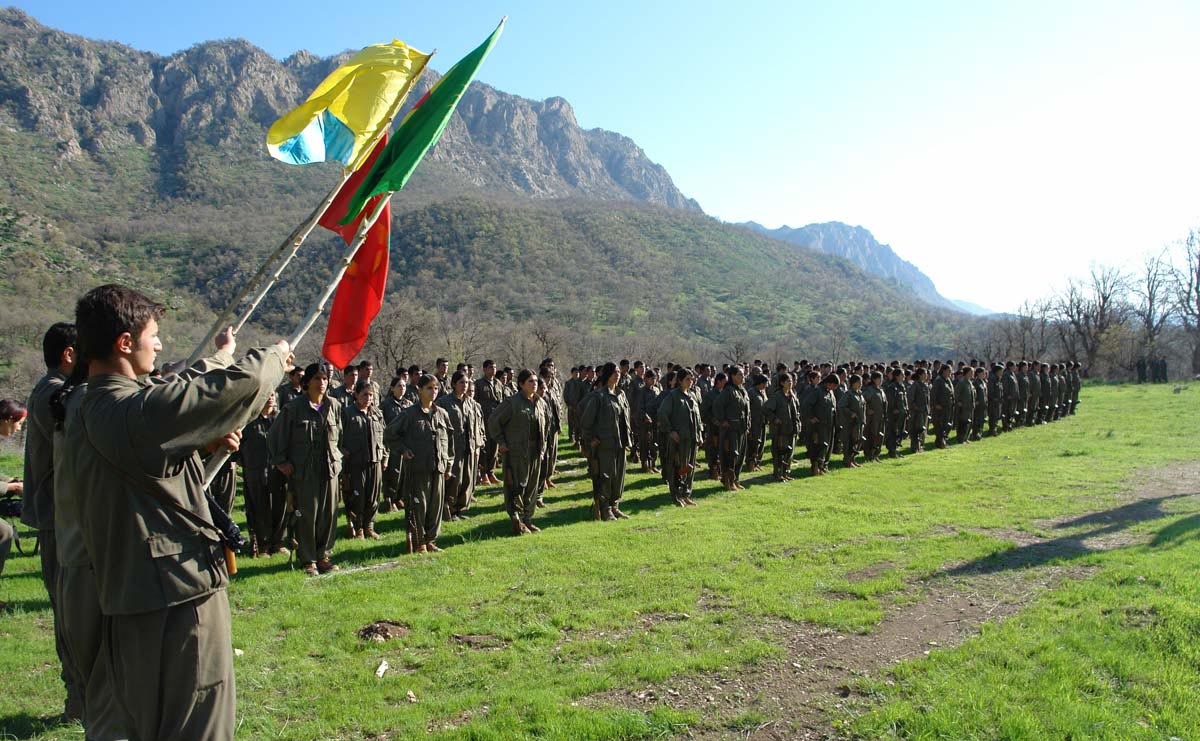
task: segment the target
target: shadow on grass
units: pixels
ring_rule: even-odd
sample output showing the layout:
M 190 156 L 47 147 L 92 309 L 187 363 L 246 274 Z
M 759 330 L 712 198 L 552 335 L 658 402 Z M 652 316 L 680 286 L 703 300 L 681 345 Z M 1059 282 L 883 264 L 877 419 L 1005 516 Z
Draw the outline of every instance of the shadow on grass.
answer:
M 65 726 L 60 716 L 37 716 L 26 713 L 19 713 L 12 715 L 0 717 L 0 738 L 30 738 L 44 733 L 52 729 Z
M 7 601 L 7 610 L 10 612 L 34 612 L 47 611 L 51 609 L 50 603 L 48 599 L 14 600 Z M 4 738 L 3 733 L 0 731 L 0 739 Z
M 1056 538 L 1013 548 L 975 560 L 942 572 L 937 576 L 956 576 L 985 574 L 1036 567 L 1050 563 L 1071 560 L 1115 549 L 1110 544 L 1096 543 L 1097 538 L 1112 537 L 1138 524 L 1175 516 L 1175 513 L 1163 510 L 1164 503 L 1177 499 L 1196 496 L 1193 492 L 1139 500 L 1111 509 L 1086 515 L 1056 524 L 1054 530 L 1086 529 Z M 1164 528 L 1149 543 L 1153 547 L 1174 545 L 1200 530 L 1200 514 L 1182 519 Z M 1135 544 L 1132 540 L 1114 547 Z

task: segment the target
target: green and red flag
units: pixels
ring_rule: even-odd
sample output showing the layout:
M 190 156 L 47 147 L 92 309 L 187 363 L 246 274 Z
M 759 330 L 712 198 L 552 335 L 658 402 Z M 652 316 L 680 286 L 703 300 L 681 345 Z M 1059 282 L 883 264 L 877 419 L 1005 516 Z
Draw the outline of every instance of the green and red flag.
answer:
M 337 287 L 322 350 L 322 356 L 339 369 L 349 365 L 365 345 L 370 325 L 381 309 L 387 279 L 390 242 L 390 204 L 387 204 L 368 231 L 365 240 L 357 251 Z M 372 164 L 378 160 L 389 139 L 385 133 L 363 164 L 343 185 L 317 224 L 340 235 L 348 245 L 353 242 L 363 219 L 373 212 L 379 198 L 389 198 L 384 194 L 370 200 L 369 208 L 359 211 L 347 226 L 340 223 L 347 214 L 347 206 L 367 175 Z
M 389 144 L 373 165 L 352 200 L 340 223 L 347 224 L 359 215 L 372 197 L 397 191 L 403 188 L 427 152 L 439 139 L 464 92 L 501 34 L 505 22 L 503 19 L 493 33 L 477 48 L 458 62 L 437 81 L 398 127 Z

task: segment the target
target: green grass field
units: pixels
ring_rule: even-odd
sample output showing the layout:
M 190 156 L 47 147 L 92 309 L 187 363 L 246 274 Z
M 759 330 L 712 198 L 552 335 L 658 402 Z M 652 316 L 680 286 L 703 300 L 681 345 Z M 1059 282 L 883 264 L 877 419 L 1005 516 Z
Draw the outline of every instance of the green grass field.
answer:
M 512 538 L 496 487 L 484 488 L 469 520 L 446 524 L 437 555 L 401 556 L 402 520 L 396 513 L 380 517 L 381 542 L 339 541 L 334 557 L 344 572 L 308 579 L 281 559 L 242 559 L 232 586 L 240 738 L 319 739 L 609 739 L 664 738 L 691 733 L 731 737 L 774 719 L 738 709 L 711 712 L 661 701 L 635 705 L 609 700 L 637 688 L 703 681 L 709 674 L 747 672 L 786 658 L 777 626 L 822 627 L 870 637 L 888 613 L 948 573 L 1008 573 L 1018 589 L 1022 572 L 1067 564 L 1071 573 L 1004 621 L 986 622 L 973 638 L 855 678 L 849 699 L 826 706 L 828 732 L 870 739 L 1183 739 L 1200 737 L 1200 592 L 1192 565 L 1200 561 L 1200 481 L 1170 497 L 1143 492 L 1133 517 L 1128 493 L 1172 463 L 1200 459 L 1199 388 L 1113 386 L 1087 388 L 1077 417 L 977 443 L 784 484 L 751 477 L 748 490 L 731 495 L 707 480 L 698 486 L 699 508 L 676 509 L 658 477 L 634 473 L 627 482 L 627 521 L 591 522 L 588 486 L 570 445 L 538 520 L 542 534 Z M 83 738 L 79 726 L 54 724 L 62 704 L 48 608 L 35 557 L 13 554 L 0 581 L 0 597 L 13 607 L 0 617 L 0 738 Z M 355 631 L 381 618 L 402 623 L 409 633 L 385 644 L 360 640 Z M 1116 538 L 1114 547 L 1088 548 L 1095 538 Z M 1038 547 L 1015 545 L 1014 533 L 1038 542 Z M 15 472 L 17 459 L 4 457 L 0 471 Z M 391 667 L 380 679 L 375 672 L 383 659 Z

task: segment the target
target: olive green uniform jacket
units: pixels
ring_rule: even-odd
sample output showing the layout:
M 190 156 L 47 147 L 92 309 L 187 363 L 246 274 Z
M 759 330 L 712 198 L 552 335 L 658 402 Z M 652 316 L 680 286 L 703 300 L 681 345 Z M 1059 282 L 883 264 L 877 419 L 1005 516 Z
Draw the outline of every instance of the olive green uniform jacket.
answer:
M 624 450 L 631 445 L 630 412 L 626 397 L 618 388 L 614 394 L 605 387 L 600 387 L 585 398 L 580 415 L 581 436 L 584 444 L 590 451 L 590 466 L 596 498 L 602 508 L 617 506 L 623 496 L 625 469 Z
M 529 522 L 536 507 L 537 492 L 542 459 L 547 443 L 544 435 L 550 424 L 547 407 L 536 398 L 526 399 L 523 394 L 515 394 L 505 399 L 487 419 L 488 436 L 498 445 L 507 447 L 503 476 L 506 508 L 510 518 Z
M 87 483 L 87 495 L 80 498 L 80 521 L 84 544 L 92 561 L 100 606 L 106 617 L 105 649 L 117 698 L 128 714 L 131 735 L 146 738 L 232 738 L 235 709 L 230 618 L 225 587 L 229 579 L 219 530 L 213 525 L 204 491 L 203 468 L 197 451 L 207 443 L 245 425 L 258 412 L 284 376 L 284 358 L 276 348 L 253 350 L 235 365 L 224 351 L 213 357 L 215 368 L 193 378 L 181 377 L 153 385 L 121 375 L 92 375 L 77 417 L 67 418 L 64 455 L 74 481 Z

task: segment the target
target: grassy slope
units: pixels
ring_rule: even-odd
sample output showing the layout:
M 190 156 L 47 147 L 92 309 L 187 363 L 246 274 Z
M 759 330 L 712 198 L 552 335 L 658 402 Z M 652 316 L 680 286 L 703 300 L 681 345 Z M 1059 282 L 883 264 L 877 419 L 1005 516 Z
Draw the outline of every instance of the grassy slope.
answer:
M 649 714 L 577 702 L 591 693 L 757 661 L 777 653 L 754 626 L 762 615 L 810 621 L 844 630 L 870 631 L 902 588 L 949 565 L 988 558 L 1013 546 L 986 533 L 987 528 L 1037 530 L 1040 519 L 1108 509 L 1137 467 L 1194 458 L 1198 422 L 1189 392 L 1174 396 L 1165 387 L 1088 388 L 1081 417 L 981 443 L 786 485 L 757 486 L 732 496 L 703 483 L 701 508 L 673 509 L 662 485 L 638 473 L 628 481 L 630 521 L 592 524 L 578 469 L 570 460 L 541 517 L 545 532 L 519 540 L 506 537 L 498 496 L 486 489 L 473 519 L 447 527 L 438 557 L 403 557 L 397 567 L 307 581 L 276 560 L 245 562 L 231 590 L 234 607 L 242 738 L 405 738 L 432 732 L 433 738 L 636 738 L 670 733 L 702 719 L 663 707 Z M 1200 676 L 1193 641 L 1200 615 L 1190 570 L 1200 548 L 1190 537 L 1200 506 L 1187 497 L 1164 503 L 1163 517 L 1134 526 L 1154 532 L 1154 543 L 1079 557 L 1096 568 L 1088 580 L 1059 587 L 1021 614 L 964 645 L 894 669 L 895 686 L 868 683 L 872 704 L 852 708 L 841 721 L 863 737 L 950 738 L 1190 738 L 1200 732 L 1200 714 L 1190 700 Z M 34 558 L 13 557 L 0 586 L 0 596 L 17 607 L 0 621 L 1 732 L 49 738 L 79 738 L 78 730 L 46 727 L 41 719 L 61 707 L 48 615 Z M 398 551 L 399 518 L 386 515 L 381 543 L 339 543 L 338 559 L 347 568 L 392 560 Z M 353 631 L 376 619 L 397 619 L 412 628 L 408 637 L 385 644 L 363 643 Z M 491 635 L 492 648 L 469 648 L 454 635 Z M 847 576 L 884 562 L 892 566 L 866 581 Z M 381 658 L 393 668 L 382 680 L 373 676 Z M 646 620 L 657 613 L 688 619 Z

